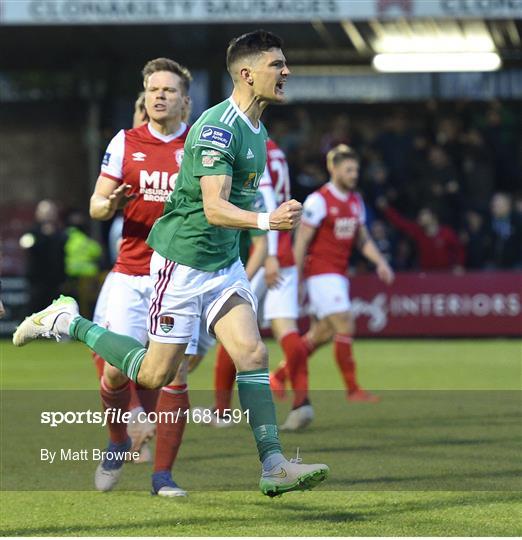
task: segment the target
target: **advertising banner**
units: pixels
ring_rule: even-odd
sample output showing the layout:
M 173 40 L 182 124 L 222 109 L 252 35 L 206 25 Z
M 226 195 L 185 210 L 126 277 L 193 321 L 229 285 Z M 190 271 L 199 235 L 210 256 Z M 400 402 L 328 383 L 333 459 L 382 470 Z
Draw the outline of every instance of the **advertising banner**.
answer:
M 373 275 L 353 277 L 350 284 L 353 314 L 356 318 L 357 336 L 410 337 L 421 336 L 522 336 L 522 272 L 475 272 L 459 275 L 440 273 L 427 274 L 419 273 L 406 273 L 398 274 L 392 286 L 387 287 Z
M 348 20 L 392 19 L 400 17 L 411 18 L 519 18 L 522 13 L 522 0 L 319 0 L 0 0 L 0 24 L 26 25 L 53 24 L 160 24 L 258 22 L 308 22 L 312 20 L 335 21 Z

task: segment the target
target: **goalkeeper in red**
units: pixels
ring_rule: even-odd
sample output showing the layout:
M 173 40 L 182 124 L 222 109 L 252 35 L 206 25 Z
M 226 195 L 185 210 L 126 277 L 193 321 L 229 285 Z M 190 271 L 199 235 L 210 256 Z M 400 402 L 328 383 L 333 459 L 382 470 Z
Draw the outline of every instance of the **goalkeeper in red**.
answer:
M 131 379 L 148 388 L 157 388 L 167 385 L 175 376 L 194 329 L 200 317 L 229 353 L 236 367 L 239 397 L 243 410 L 247 411 L 262 466 L 260 489 L 265 494 L 271 496 L 295 490 L 310 489 L 325 479 L 329 469 L 325 464 L 307 465 L 283 457 L 269 382 L 267 350 L 260 337 L 256 319 L 256 301 L 239 258 L 239 229 L 291 230 L 299 224 L 302 208 L 296 200 L 286 201 L 271 213 L 258 213 L 250 211 L 266 162 L 266 131 L 259 118 L 268 104 L 284 102 L 284 86 L 289 73 L 280 38 L 260 29 L 233 39 L 227 50 L 227 67 L 235 86 L 230 98 L 206 111 L 191 128 L 186 140 L 183 160 L 174 191 L 166 203 L 164 214 L 152 228 L 148 242 L 154 250 L 150 270 L 155 283 L 149 310 L 148 329 L 150 343 L 147 350 L 133 338 L 113 333 L 79 316 L 76 302 L 72 298 L 62 297 L 45 310 L 29 317 L 20 325 L 13 338 L 14 344 L 19 346 L 39 337 L 60 337 L 63 333 L 84 343 Z

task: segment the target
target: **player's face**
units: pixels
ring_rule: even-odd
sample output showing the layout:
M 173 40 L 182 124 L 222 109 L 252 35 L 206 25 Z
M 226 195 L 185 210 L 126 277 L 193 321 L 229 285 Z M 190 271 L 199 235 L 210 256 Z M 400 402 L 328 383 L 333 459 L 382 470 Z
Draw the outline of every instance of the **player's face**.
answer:
M 181 78 L 176 74 L 166 71 L 159 71 L 150 75 L 147 80 L 145 88 L 145 108 L 150 119 L 160 124 L 178 119 L 181 120 L 188 97 L 185 95 Z
M 341 187 L 347 190 L 353 190 L 356 188 L 359 174 L 359 163 L 353 159 L 345 159 L 333 167 L 333 172 L 332 176 L 333 180 L 339 183 Z
M 252 70 L 253 87 L 255 95 L 264 101 L 273 102 L 284 102 L 285 98 L 284 88 L 286 80 L 290 73 L 285 57 L 281 49 L 274 48 L 262 53 L 256 62 Z

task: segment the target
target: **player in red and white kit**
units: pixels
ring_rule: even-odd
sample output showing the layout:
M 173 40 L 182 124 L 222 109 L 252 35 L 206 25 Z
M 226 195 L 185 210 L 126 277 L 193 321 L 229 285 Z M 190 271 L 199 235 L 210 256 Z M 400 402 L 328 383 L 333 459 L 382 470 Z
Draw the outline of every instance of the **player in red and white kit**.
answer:
M 359 193 L 355 191 L 358 179 L 359 161 L 356 153 L 347 145 L 338 145 L 327 154 L 327 167 L 332 179 L 306 199 L 301 224 L 296 237 L 294 251 L 300 275 L 304 281 L 309 301 L 310 312 L 318 321 L 305 337 L 310 350 L 314 350 L 334 336 L 335 358 L 343 377 L 348 399 L 352 401 L 378 401 L 377 397 L 361 389 L 356 378 L 356 369 L 352 351 L 352 339 L 354 332 L 354 322 L 350 310 L 349 282 L 347 275 L 349 259 L 355 244 L 362 254 L 376 266 L 377 276 L 387 284 L 391 284 L 394 278 L 393 272 L 371 238 L 365 224 L 366 217 L 364 203 Z
M 148 62 L 143 71 L 145 94 L 145 106 L 149 122 L 136 128 L 118 133 L 109 145 L 103 159 L 100 173 L 90 204 L 91 217 L 100 220 L 109 220 L 118 209 L 124 208 L 124 223 L 121 247 L 116 263 L 103 288 L 107 297 L 99 300 L 106 305 L 104 324 L 115 332 L 132 336 L 146 345 L 149 302 L 154 283 L 149 274 L 149 264 L 152 251 L 145 241 L 154 222 L 163 212 L 164 202 L 173 189 L 183 155 L 183 146 L 189 129 L 182 119 L 190 101 L 188 91 L 191 79 L 189 71 L 170 59 L 161 58 Z M 165 496 L 181 496 L 187 494 L 172 481 L 171 468 L 180 445 L 184 427 L 184 421 L 171 424 L 158 423 L 152 493 Z M 129 379 L 110 364 L 106 364 L 100 386 L 103 406 L 127 410 L 130 398 Z M 189 408 L 186 380 L 186 367 L 182 366 L 175 380 L 161 391 L 157 405 L 157 412 L 185 410 Z M 123 465 L 122 460 L 106 459 L 98 466 L 95 476 L 95 487 L 101 491 L 111 490 L 118 481 Z M 109 451 L 129 450 L 131 442 L 128 436 L 126 424 L 109 424 L 110 437 Z M 196 351 L 193 339 L 187 351 L 193 355 Z M 185 414 L 179 414 L 180 419 L 186 419 Z
M 307 370 L 308 352 L 298 331 L 297 322 L 299 309 L 298 302 L 298 273 L 293 256 L 291 232 L 270 230 L 268 234 L 268 254 L 264 266 L 256 273 L 251 282 L 252 289 L 258 298 L 260 318 L 270 322 L 273 334 L 278 341 L 285 354 L 286 362 L 286 373 L 290 379 L 294 394 L 293 408 L 288 417 L 281 427 L 282 430 L 294 430 L 303 428 L 313 420 L 313 410 L 308 398 L 308 374 Z M 288 166 L 285 155 L 275 142 L 269 139 L 267 143 L 267 166 L 264 174 L 260 181 L 259 190 L 263 195 L 266 211 L 271 212 L 284 202 L 291 200 Z M 217 420 L 214 425 L 219 425 L 219 414 L 230 407 L 231 390 L 234 383 L 235 371 L 233 363 L 225 349 L 221 347 L 218 351 L 215 372 L 216 401 L 215 408 Z

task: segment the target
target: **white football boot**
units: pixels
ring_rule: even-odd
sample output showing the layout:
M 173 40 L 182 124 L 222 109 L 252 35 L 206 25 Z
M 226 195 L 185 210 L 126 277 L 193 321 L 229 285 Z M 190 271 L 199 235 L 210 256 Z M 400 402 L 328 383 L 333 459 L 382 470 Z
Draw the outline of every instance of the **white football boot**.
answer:
M 119 480 L 123 470 L 124 459 L 117 458 L 118 454 L 123 457 L 123 453 L 130 451 L 131 445 L 131 439 L 129 438 L 123 443 L 116 444 L 118 443 L 109 442 L 109 444 L 103 459 L 99 463 L 95 472 L 94 482 L 97 490 L 103 492 L 111 491 L 115 487 Z
M 329 467 L 324 464 L 315 464 L 309 465 L 301 463 L 301 458 L 297 457 L 288 461 L 285 459 L 267 471 L 263 470 L 259 484 L 260 489 L 262 493 L 270 497 L 274 497 L 290 491 L 302 491 L 312 489 L 327 478 L 329 471 Z
M 69 336 L 68 331 L 71 322 L 79 313 L 78 305 L 75 299 L 71 297 L 61 295 L 58 299 L 54 300 L 50 306 L 39 312 L 28 316 L 17 328 L 13 336 L 13 344 L 16 346 L 23 346 L 33 340 L 41 338 L 54 338 L 59 342 L 63 335 Z
M 295 431 L 306 428 L 313 420 L 314 418 L 314 411 L 311 405 L 307 404 L 290 411 L 287 418 L 284 423 L 279 427 L 280 431 Z

